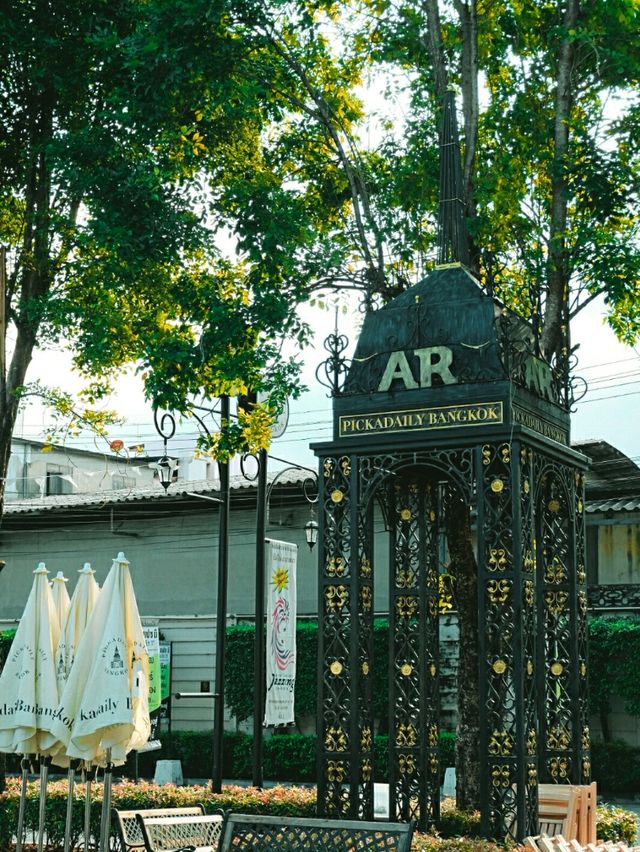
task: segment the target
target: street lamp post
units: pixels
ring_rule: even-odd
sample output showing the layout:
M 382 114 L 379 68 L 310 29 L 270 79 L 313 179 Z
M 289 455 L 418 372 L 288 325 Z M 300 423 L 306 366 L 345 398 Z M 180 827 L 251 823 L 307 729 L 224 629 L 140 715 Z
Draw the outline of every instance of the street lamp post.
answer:
M 267 450 L 260 450 L 255 458 L 258 466 L 257 475 L 249 476 L 244 469 L 244 456 L 240 466 L 246 478 L 257 480 L 256 547 L 255 596 L 254 682 L 253 743 L 253 763 L 252 782 L 254 787 L 263 787 L 263 723 L 265 700 L 265 668 L 266 658 L 265 635 L 265 552 L 266 536 L 270 499 L 274 487 L 284 473 L 294 470 L 306 471 L 307 475 L 303 482 L 303 493 L 308 503 L 312 505 L 319 499 L 310 493 L 308 483 L 312 482 L 317 487 L 317 475 L 314 470 L 298 465 L 291 465 L 277 472 L 269 485 L 267 480 L 268 456 Z M 305 526 L 305 537 L 311 551 L 317 541 L 318 524 L 312 516 Z

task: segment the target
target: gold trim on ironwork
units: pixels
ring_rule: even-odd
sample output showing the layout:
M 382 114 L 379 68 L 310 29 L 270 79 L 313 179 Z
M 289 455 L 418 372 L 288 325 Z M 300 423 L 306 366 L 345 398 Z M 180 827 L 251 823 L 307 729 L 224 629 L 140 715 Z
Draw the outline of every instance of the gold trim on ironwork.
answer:
M 524 479 L 523 482 L 523 490 L 525 494 L 529 494 L 530 490 L 530 484 L 528 479 Z
M 557 724 L 550 728 L 547 734 L 547 748 L 553 750 L 564 751 L 568 750 L 571 744 L 571 740 L 568 730 L 563 725 Z
M 507 551 L 503 548 L 493 548 L 489 550 L 489 570 L 493 571 L 497 570 L 501 571 L 505 570 L 508 566 Z
M 550 668 L 551 674 L 557 677 L 561 675 L 564 671 L 564 665 L 560 661 L 556 661 L 551 664 Z
M 590 730 L 589 726 L 584 726 L 581 737 L 581 743 L 583 750 L 588 750 L 590 747 Z
M 325 459 L 323 466 L 324 477 L 329 478 L 332 472 L 334 463 L 332 459 Z
M 504 488 L 504 481 L 498 478 L 495 478 L 490 485 L 491 490 L 495 493 L 501 493 Z
M 510 733 L 506 731 L 502 731 L 494 730 L 489 741 L 488 748 L 489 753 L 496 756 L 510 756 L 513 752 L 513 739 Z
M 403 508 L 400 512 L 400 518 L 404 521 L 410 521 L 412 517 L 412 514 L 411 509 L 407 508 Z
M 437 668 L 436 664 L 432 662 L 429 669 L 431 676 L 434 677 L 437 675 Z
M 502 458 L 503 464 L 509 464 L 511 459 L 510 453 L 510 449 L 509 445 L 503 445 L 500 450 Z
M 372 775 L 372 765 L 370 759 L 365 759 L 362 763 L 361 768 L 363 782 L 370 782 Z
M 537 767 L 533 764 L 527 764 L 527 786 L 531 788 L 537 786 L 538 782 L 538 774 Z
M 548 508 L 553 514 L 558 513 L 561 507 L 561 502 L 556 498 L 552 498 L 548 503 Z
M 340 466 L 342 471 L 345 476 L 349 475 L 351 471 L 351 464 L 350 460 L 348 456 L 344 456 L 340 458 Z
M 489 466 L 491 459 L 491 450 L 489 445 L 485 444 L 482 448 L 482 462 L 484 466 Z
M 412 747 L 416 745 L 418 740 L 417 731 L 414 725 L 410 724 L 400 724 L 397 729 L 395 739 L 396 745 L 400 747 Z
M 341 761 L 336 761 L 330 760 L 327 764 L 327 778 L 329 782 L 342 783 L 346 777 L 346 765 Z
M 399 596 L 396 600 L 396 611 L 399 619 L 409 619 L 413 617 L 417 611 L 418 607 L 418 599 L 413 596 Z
M 348 598 L 348 590 L 346 586 L 342 585 L 330 585 L 326 587 L 325 594 L 325 598 L 327 609 L 333 612 L 340 610 L 345 606 Z
M 528 676 L 532 675 L 534 671 L 534 667 L 533 663 L 531 659 L 528 659 L 526 665 L 526 671 Z
M 415 585 L 416 574 L 408 569 L 402 569 L 397 572 L 396 579 L 396 586 L 399 588 L 408 588 Z
M 560 584 L 567 578 L 567 570 L 565 565 L 560 562 L 557 556 L 553 556 L 551 563 L 545 566 L 545 582 L 553 584 Z
M 493 603 L 498 603 L 503 604 L 508 600 L 511 588 L 511 581 L 504 579 L 499 580 L 490 580 L 487 584 L 487 591 L 489 599 Z
M 362 664 L 361 669 L 363 675 L 366 676 L 369 674 L 370 669 L 368 661 L 364 661 Z
M 339 489 L 336 489 L 331 492 L 331 499 L 334 503 L 338 504 L 344 499 L 344 495 L 343 491 Z
M 360 567 L 360 573 L 363 578 L 369 578 L 372 573 L 372 569 L 370 560 L 364 555 L 361 560 Z
M 360 594 L 362 607 L 365 612 L 370 611 L 372 607 L 373 596 L 371 586 L 363 586 Z
M 411 664 L 407 662 L 405 662 L 400 668 L 400 672 L 403 676 L 407 677 L 411 675 L 413 668 Z
M 325 750 L 333 752 L 342 752 L 347 750 L 347 737 L 345 732 L 342 728 L 336 727 L 329 727 L 325 736 Z
M 510 772 L 508 766 L 493 765 L 491 773 L 492 785 L 495 787 L 507 788 L 511 786 Z
M 587 666 L 585 662 L 581 661 L 579 668 L 580 675 L 585 678 L 587 674 Z
M 529 729 L 525 746 L 527 755 L 532 756 L 537 755 L 537 734 L 535 729 Z
M 400 754 L 398 758 L 398 768 L 401 775 L 406 775 L 411 776 L 415 773 L 416 767 L 415 757 L 411 754 Z
M 360 742 L 361 752 L 367 752 L 371 751 L 372 745 L 372 732 L 371 727 L 367 726 L 362 728 Z
M 535 599 L 534 594 L 534 586 L 532 580 L 525 580 L 524 585 L 524 598 L 526 606 L 532 607 Z
M 343 665 L 340 661 L 334 660 L 330 666 L 330 671 L 335 677 L 341 674 L 343 670 Z
M 435 724 L 431 724 L 428 729 L 428 743 L 429 747 L 434 748 L 439 745 L 439 737 L 438 726 Z
M 569 767 L 569 761 L 565 758 L 552 758 L 549 762 L 549 772 L 554 779 L 563 779 L 568 777 Z
M 544 595 L 545 604 L 550 612 L 554 615 L 558 615 L 564 612 L 568 598 L 568 593 L 564 591 L 556 591 L 558 592 L 547 591 Z
M 531 549 L 525 551 L 523 563 L 523 567 L 525 571 L 530 572 L 535 571 L 535 558 Z
M 492 669 L 496 674 L 500 675 L 505 673 L 507 669 L 507 663 L 501 659 L 496 659 L 492 665 Z
M 345 575 L 346 571 L 346 565 L 344 557 L 330 557 L 327 562 L 326 571 L 327 575 L 334 577 L 341 577 Z

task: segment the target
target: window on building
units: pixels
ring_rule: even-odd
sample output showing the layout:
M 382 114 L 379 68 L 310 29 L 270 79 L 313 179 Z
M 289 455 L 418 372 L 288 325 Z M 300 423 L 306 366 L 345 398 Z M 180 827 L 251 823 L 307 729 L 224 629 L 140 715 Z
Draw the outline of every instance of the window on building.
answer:
M 47 496 L 71 494 L 74 491 L 71 479 L 71 469 L 67 467 L 56 465 L 47 465 L 46 474 L 46 487 L 45 492 Z

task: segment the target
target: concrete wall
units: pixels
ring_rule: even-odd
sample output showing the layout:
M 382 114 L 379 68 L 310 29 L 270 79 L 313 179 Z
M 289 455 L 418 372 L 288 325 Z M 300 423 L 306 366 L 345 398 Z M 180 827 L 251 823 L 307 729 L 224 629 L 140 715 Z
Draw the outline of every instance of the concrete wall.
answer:
M 612 523 L 600 518 L 597 524 L 598 537 L 598 583 L 603 584 L 630 584 L 640 582 L 640 522 L 626 523 Z

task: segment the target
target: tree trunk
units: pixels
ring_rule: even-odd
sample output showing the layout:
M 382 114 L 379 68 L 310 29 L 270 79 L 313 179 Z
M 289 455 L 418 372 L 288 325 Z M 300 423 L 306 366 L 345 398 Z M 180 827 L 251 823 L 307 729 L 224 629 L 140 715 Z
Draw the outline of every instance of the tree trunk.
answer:
M 456 493 L 451 493 L 446 504 L 445 523 L 450 562 L 455 579 L 455 595 L 458 613 L 459 633 L 457 686 L 458 706 L 456 745 L 456 798 L 458 808 L 479 808 L 480 791 L 478 645 L 477 566 L 471 534 L 469 509 Z
M 542 354 L 549 360 L 562 348 L 564 318 L 566 313 L 570 272 L 566 248 L 566 239 L 568 192 L 566 173 L 566 166 L 569 142 L 572 95 L 571 75 L 575 58 L 575 39 L 569 33 L 576 28 L 580 11 L 579 0 L 567 0 L 564 10 L 562 39 L 559 47 L 557 63 L 554 126 L 554 156 L 552 174 L 551 216 L 547 283 L 548 287 L 544 313 L 543 329 L 540 343 Z M 569 329 L 564 329 L 566 335 Z

